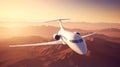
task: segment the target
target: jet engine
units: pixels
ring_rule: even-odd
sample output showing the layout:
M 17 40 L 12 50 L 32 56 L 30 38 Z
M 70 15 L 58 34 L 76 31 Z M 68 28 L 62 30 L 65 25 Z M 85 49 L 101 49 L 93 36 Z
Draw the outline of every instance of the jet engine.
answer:
M 80 33 L 78 32 L 73 32 L 76 34 L 80 35 Z
M 59 40 L 61 36 L 57 34 L 54 34 L 53 38 L 56 40 Z

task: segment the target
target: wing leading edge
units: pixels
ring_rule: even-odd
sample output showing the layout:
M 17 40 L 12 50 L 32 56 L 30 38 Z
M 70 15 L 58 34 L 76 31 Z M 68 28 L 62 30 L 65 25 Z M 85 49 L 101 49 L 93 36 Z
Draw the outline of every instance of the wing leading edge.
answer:
M 64 44 L 62 41 L 53 41 L 49 42 L 41 43 L 29 44 L 25 44 L 21 45 L 23 44 L 19 45 L 9 45 L 9 47 L 23 47 L 34 46 L 38 46 L 49 45 L 53 45 Z
M 93 33 L 82 36 L 82 38 L 84 38 L 92 35 L 96 33 L 97 32 L 93 32 Z

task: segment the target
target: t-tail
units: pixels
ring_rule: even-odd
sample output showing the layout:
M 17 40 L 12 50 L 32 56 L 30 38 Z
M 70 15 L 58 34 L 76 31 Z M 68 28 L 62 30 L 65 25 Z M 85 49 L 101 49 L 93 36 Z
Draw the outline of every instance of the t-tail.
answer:
M 68 19 L 58 19 L 60 28 L 60 30 L 64 30 L 64 28 L 62 24 L 62 20 L 70 20 Z
M 58 20 L 46 21 L 48 22 L 59 21 L 59 24 L 60 30 L 64 30 L 64 28 L 62 24 L 62 21 L 65 20 L 70 20 L 68 19 L 56 19 Z

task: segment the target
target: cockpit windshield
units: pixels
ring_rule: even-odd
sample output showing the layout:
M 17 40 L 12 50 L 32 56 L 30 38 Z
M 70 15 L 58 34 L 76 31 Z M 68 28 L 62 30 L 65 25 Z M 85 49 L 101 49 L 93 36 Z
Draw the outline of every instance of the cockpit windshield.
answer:
M 70 40 L 70 42 L 77 43 L 79 43 L 83 42 L 83 39 L 79 39 L 77 40 Z

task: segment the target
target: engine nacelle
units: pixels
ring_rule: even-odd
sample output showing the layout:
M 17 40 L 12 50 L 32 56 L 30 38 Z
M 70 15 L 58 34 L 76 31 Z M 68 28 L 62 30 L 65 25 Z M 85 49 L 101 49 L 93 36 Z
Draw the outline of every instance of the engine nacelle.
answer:
M 57 34 L 54 34 L 53 38 L 56 40 L 60 40 L 60 38 L 61 36 Z
M 74 33 L 80 35 L 80 33 L 78 32 L 76 32 Z

